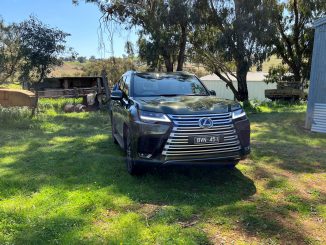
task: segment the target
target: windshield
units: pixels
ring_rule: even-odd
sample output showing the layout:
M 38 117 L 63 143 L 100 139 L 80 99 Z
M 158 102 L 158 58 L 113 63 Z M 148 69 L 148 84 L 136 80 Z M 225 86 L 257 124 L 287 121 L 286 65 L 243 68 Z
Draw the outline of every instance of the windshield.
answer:
M 191 95 L 209 95 L 207 91 L 200 81 L 196 77 L 192 75 L 180 74 L 166 74 L 144 73 L 138 73 L 134 75 L 133 86 L 133 90 L 134 97 L 159 96 L 168 96 Z

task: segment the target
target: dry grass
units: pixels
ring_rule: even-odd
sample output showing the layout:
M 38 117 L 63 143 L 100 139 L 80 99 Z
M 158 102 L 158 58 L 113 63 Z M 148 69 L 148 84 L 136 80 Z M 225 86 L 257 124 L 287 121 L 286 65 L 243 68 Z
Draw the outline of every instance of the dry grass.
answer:
M 82 70 L 83 66 L 87 63 L 71 62 L 63 62 L 65 63 L 61 66 L 56 68 L 51 72 L 50 77 L 71 76 L 81 76 L 83 72 Z

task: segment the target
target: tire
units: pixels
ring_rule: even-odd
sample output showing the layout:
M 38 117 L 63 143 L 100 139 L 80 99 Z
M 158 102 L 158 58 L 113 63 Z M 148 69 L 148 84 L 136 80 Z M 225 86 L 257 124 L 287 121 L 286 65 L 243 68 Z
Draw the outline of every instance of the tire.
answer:
M 112 134 L 114 144 L 118 145 L 118 142 L 114 136 Z
M 128 128 L 125 133 L 126 133 L 125 141 L 126 147 L 125 145 L 126 153 L 126 165 L 127 171 L 130 175 L 137 176 L 142 174 L 142 171 L 139 165 L 138 167 L 133 158 L 133 147 L 132 147 L 130 134 Z
M 226 164 L 228 165 L 225 165 L 226 168 L 231 169 L 235 169 L 237 164 L 238 164 L 238 161 L 234 162 L 233 162 Z

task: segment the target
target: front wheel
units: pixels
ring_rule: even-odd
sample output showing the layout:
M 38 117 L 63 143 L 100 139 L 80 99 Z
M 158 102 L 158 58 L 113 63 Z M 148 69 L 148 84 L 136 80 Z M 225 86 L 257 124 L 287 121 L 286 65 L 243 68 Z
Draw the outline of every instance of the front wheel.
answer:
M 232 162 L 225 165 L 226 168 L 231 169 L 235 169 L 235 168 L 239 161 L 234 161 L 236 162 Z
M 133 149 L 130 135 L 128 130 L 126 133 L 126 138 L 125 142 L 126 146 L 126 164 L 127 170 L 130 175 L 138 175 L 142 174 L 142 172 L 140 167 L 139 165 L 138 167 L 133 158 Z

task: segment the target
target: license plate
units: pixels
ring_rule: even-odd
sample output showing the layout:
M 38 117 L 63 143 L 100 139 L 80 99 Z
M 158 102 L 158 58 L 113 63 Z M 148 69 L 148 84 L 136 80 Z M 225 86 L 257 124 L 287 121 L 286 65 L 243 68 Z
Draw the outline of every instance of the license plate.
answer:
M 206 135 L 204 136 L 195 136 L 190 139 L 190 143 L 197 144 L 214 144 L 223 142 L 224 139 L 222 135 Z

